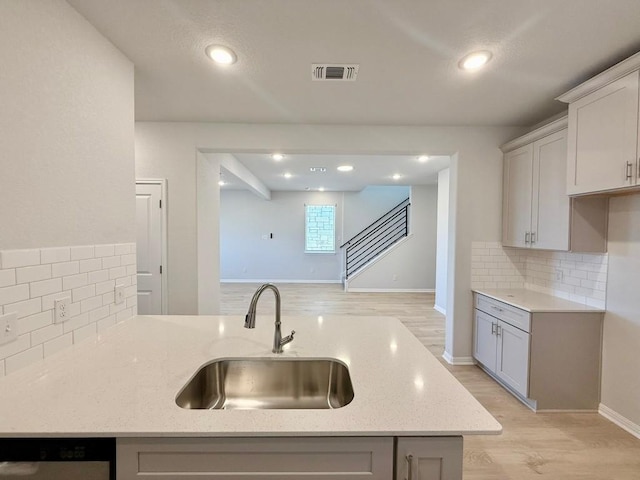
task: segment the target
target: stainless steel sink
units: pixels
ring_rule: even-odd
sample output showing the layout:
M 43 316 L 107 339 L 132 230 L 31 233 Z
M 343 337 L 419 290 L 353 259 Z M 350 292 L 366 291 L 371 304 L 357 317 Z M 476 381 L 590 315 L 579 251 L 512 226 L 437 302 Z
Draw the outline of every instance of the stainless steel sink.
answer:
M 185 409 L 333 409 L 343 407 L 352 401 L 354 394 L 349 372 L 345 365 L 335 360 L 325 359 L 233 359 L 217 360 L 202 367 L 177 395 L 176 404 Z

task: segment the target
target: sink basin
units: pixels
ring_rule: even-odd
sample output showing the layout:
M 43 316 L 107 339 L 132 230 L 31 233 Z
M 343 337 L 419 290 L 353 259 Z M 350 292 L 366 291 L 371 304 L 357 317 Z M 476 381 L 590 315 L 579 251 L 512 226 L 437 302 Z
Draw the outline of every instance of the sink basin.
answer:
M 176 396 L 177 405 L 186 409 L 333 409 L 342 407 L 350 403 L 354 396 L 352 384 L 347 367 L 339 361 L 328 359 L 231 359 L 217 360 L 200 368 L 195 375 Z

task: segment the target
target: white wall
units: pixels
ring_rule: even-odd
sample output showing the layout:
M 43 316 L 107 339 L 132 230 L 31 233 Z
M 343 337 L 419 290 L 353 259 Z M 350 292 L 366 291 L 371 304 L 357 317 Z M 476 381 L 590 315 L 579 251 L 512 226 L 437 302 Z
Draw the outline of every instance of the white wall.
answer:
M 336 253 L 322 254 L 308 254 L 304 252 L 305 233 L 304 229 L 305 217 L 304 204 L 319 204 L 336 205 L 336 247 L 339 247 L 341 235 L 343 196 L 342 192 L 272 192 L 270 201 L 264 200 L 247 191 L 226 191 L 222 188 L 220 195 L 220 279 L 227 280 L 281 281 L 286 280 L 296 281 L 339 282 L 341 270 L 341 250 L 337 249 Z M 263 235 L 273 234 L 273 238 L 262 239 Z
M 400 203 L 409 197 L 410 191 L 409 186 L 369 186 L 358 192 L 345 192 L 344 196 L 343 237 L 343 243 L 352 237 Z
M 438 193 L 437 186 L 413 186 L 410 190 L 410 236 L 373 262 L 366 268 L 349 279 L 348 286 L 349 291 L 381 290 L 388 291 L 433 291 L 435 287 L 436 253 L 436 234 L 437 200 Z
M 219 286 L 219 250 L 220 246 L 219 223 L 219 163 L 197 153 L 197 182 L 196 186 L 197 196 L 197 273 L 198 279 L 197 283 L 198 313 L 202 315 L 207 314 L 219 314 L 220 291 Z
M 626 419 L 635 429 L 636 436 L 640 436 L 640 370 L 640 356 L 638 352 L 640 345 L 640 298 L 638 294 L 640 286 L 640 193 L 630 196 L 611 197 L 610 202 L 608 240 L 608 252 L 609 260 L 606 304 L 607 308 L 604 321 L 601 402 L 609 414 L 614 413 L 624 418 L 614 418 L 619 421 Z
M 0 347 L 0 376 L 8 374 L 93 336 L 136 312 L 136 294 L 133 65 L 91 25 L 63 0 L 3 0 L 0 4 L 0 262 L 0 313 L 16 312 L 18 339 Z M 62 297 L 70 297 L 67 322 L 53 324 L 54 301 Z M 116 283 L 125 287 L 126 302 L 116 305 L 113 289 Z
M 439 311 L 446 314 L 447 302 L 447 269 L 448 247 L 449 194 L 449 178 L 450 172 L 448 168 L 438 172 L 437 222 L 436 257 L 435 301 L 433 306 Z
M 63 0 L 24 1 L 20 0 L 3 0 L 0 4 L 0 190 L 0 249 L 130 242 L 135 240 L 134 127 L 133 64 Z
M 453 302 L 447 306 L 447 352 L 450 358 L 471 358 L 472 335 L 471 254 L 471 241 L 499 241 L 501 228 L 502 153 L 497 146 L 521 133 L 522 129 L 501 127 L 410 127 L 315 125 L 282 125 L 139 122 L 136 126 L 136 174 L 140 177 L 167 178 L 169 187 L 169 313 L 194 313 L 197 308 L 197 266 L 195 170 L 197 148 L 208 152 L 274 151 L 318 153 L 367 154 L 415 154 L 419 152 L 452 155 L 450 170 L 450 192 L 449 253 L 448 293 Z

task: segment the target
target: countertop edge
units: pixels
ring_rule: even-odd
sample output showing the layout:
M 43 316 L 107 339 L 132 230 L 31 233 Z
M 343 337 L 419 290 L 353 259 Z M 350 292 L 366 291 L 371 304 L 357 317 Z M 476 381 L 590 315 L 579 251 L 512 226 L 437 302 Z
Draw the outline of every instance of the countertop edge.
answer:
M 480 288 L 472 288 L 471 291 L 507 304 L 530 313 L 606 313 L 605 309 L 598 308 L 587 305 L 580 304 L 576 302 L 559 297 L 535 291 L 536 290 L 529 290 L 530 292 L 546 296 L 569 303 L 573 303 L 577 307 L 535 307 L 527 306 L 512 298 L 507 298 L 499 294 Z
M 308 438 L 321 437 L 325 438 L 336 437 L 344 438 L 365 437 L 437 437 L 481 435 L 502 435 L 503 427 L 497 430 L 475 430 L 471 432 L 459 431 L 444 431 L 422 432 L 418 431 L 404 432 L 373 432 L 369 431 L 355 432 L 245 432 L 230 433 L 212 432 L 210 434 L 205 434 L 201 432 L 66 432 L 62 434 L 58 432 L 32 432 L 11 434 L 7 432 L 0 433 L 0 439 L 15 438 L 159 438 L 284 438 Z

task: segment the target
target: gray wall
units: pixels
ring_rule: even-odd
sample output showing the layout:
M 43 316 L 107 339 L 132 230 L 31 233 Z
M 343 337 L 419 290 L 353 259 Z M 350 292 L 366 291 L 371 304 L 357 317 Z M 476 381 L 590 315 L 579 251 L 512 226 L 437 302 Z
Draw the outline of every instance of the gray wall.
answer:
M 610 202 L 608 239 L 608 258 L 607 311 L 605 315 L 603 337 L 602 387 L 601 404 L 635 424 L 636 432 L 640 431 L 640 339 L 640 194 L 627 196 L 611 197 Z
M 404 200 L 409 197 L 410 190 L 408 186 L 369 186 L 359 192 L 345 192 L 344 197 L 344 211 L 343 222 L 344 238 L 343 242 L 349 239 Z
M 305 215 L 304 204 L 319 204 L 336 205 L 336 247 L 339 247 L 342 236 L 341 225 L 343 194 L 339 192 L 272 192 L 271 201 L 264 200 L 247 191 L 226 191 L 222 189 L 220 195 L 220 276 L 221 280 L 290 281 L 340 282 L 342 250 L 337 249 L 336 253 L 308 254 L 304 252 L 305 233 L 304 229 Z M 273 238 L 263 239 L 262 236 L 273 234 Z
M 445 313 L 447 308 L 447 273 L 448 251 L 449 237 L 448 239 L 449 228 L 448 224 L 449 216 L 449 170 L 448 168 L 438 172 L 437 224 L 436 268 L 435 304 L 434 305 L 440 312 Z
M 3 196 L 0 205 L 0 248 L 5 249 L 131 242 L 135 241 L 134 129 L 133 64 L 63 0 L 37 1 L 3 0 L 0 5 L 0 190 Z
M 357 192 L 273 192 L 271 201 L 266 201 L 247 191 L 220 189 L 220 278 L 224 281 L 243 281 L 284 280 L 310 282 L 339 282 L 344 268 L 343 251 L 338 248 L 335 254 L 304 254 L 304 204 L 336 204 L 336 247 L 409 196 L 409 187 L 399 186 L 372 186 Z M 274 233 L 273 239 L 263 240 L 262 235 Z
M 413 186 L 410 190 L 411 207 L 410 212 L 410 236 L 373 262 L 366 269 L 355 275 L 348 281 L 348 290 L 353 291 L 361 290 L 382 291 L 433 291 L 435 287 L 436 255 L 436 225 L 438 188 L 434 186 Z

